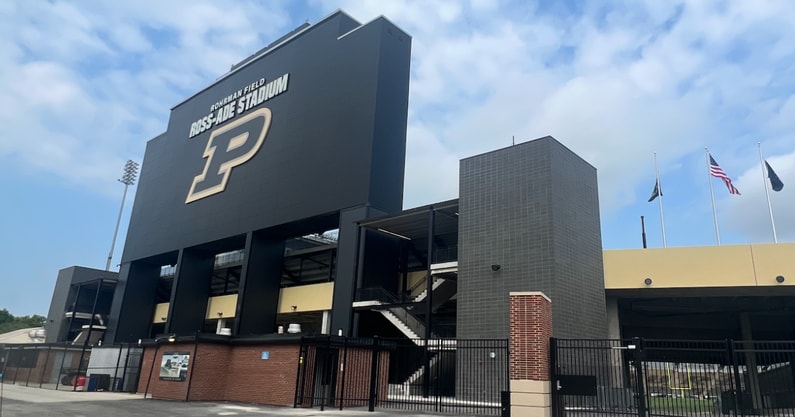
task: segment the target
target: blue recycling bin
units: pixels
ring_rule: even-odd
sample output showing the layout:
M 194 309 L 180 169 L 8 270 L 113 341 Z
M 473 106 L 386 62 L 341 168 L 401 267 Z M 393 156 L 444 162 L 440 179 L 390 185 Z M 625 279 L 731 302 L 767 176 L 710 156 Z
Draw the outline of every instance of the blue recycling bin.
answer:
M 86 391 L 91 392 L 97 391 L 97 387 L 99 382 L 99 378 L 97 374 L 93 374 L 88 377 L 88 383 L 86 389 Z

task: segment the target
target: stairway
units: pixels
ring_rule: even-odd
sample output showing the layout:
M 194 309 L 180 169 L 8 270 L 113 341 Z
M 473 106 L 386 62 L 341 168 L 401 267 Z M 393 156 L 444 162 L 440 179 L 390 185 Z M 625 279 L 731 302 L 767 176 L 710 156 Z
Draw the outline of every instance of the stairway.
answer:
M 432 311 L 435 311 L 457 294 L 457 282 L 451 279 L 435 278 L 432 287 L 433 290 Z M 427 296 L 427 288 L 425 288 L 418 296 L 414 298 L 414 302 L 423 302 Z

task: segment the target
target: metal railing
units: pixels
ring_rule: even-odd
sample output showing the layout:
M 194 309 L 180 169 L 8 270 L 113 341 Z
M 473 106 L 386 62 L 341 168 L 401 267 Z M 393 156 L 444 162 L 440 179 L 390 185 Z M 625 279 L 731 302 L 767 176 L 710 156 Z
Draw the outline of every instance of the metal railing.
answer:
M 0 355 L 3 359 L 0 371 L 4 376 L 3 383 L 48 389 L 71 391 L 98 390 L 134 392 L 137 388 L 137 380 L 140 370 L 141 348 L 127 346 L 101 348 L 105 350 L 116 349 L 107 359 L 108 365 L 91 366 L 91 354 L 96 348 L 58 344 L 16 344 L 14 345 L 0 345 Z M 99 363 L 96 357 L 94 363 Z
M 367 407 L 371 411 L 377 408 L 429 412 L 451 413 L 457 415 L 501 415 L 504 395 L 508 388 L 508 340 L 468 340 L 446 339 L 419 340 L 331 337 L 303 338 L 300 352 L 294 407 L 344 408 L 349 407 Z
M 575 412 L 579 415 L 625 414 L 642 416 L 655 415 L 753 415 L 792 416 L 795 412 L 795 342 L 785 341 L 772 342 L 723 340 L 719 341 L 642 339 L 620 340 L 581 340 L 553 338 L 551 342 L 551 369 L 553 381 L 553 409 L 556 416 L 561 417 L 567 412 Z
M 357 301 L 375 301 L 383 304 L 383 308 L 379 306 L 375 309 L 382 309 L 387 310 L 410 329 L 418 337 L 425 337 L 425 325 L 422 319 L 412 312 L 412 305 L 405 305 L 401 303 L 397 296 L 389 291 L 381 287 L 372 287 L 368 288 L 357 289 L 355 299 Z M 435 334 L 431 337 L 437 337 Z

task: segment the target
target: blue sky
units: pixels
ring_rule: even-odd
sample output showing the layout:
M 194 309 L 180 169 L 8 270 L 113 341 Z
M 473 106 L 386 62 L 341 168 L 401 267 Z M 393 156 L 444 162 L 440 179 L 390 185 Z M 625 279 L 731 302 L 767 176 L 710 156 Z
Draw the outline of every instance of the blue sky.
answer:
M 459 159 L 526 140 L 551 134 L 598 169 L 603 243 L 605 249 L 640 248 L 640 216 L 646 216 L 649 246 L 662 246 L 658 205 L 647 201 L 654 185 L 653 152 L 658 152 L 668 246 L 712 245 L 716 243 L 704 150 L 705 145 L 743 194 L 731 197 L 722 183 L 713 178 L 722 244 L 771 243 L 772 237 L 756 143 L 761 141 L 765 156 L 786 185 L 782 192 L 771 194 L 779 241 L 794 241 L 795 237 L 795 3 L 780 1 L 503 1 L 315 0 L 293 1 L 48 1 L 0 2 L 0 187 L 3 195 L 0 222 L 0 253 L 4 254 L 0 291 L 0 306 L 17 315 L 46 314 L 58 269 L 74 265 L 104 268 L 124 186 L 117 181 L 128 158 L 141 162 L 146 141 L 165 130 L 171 106 L 211 83 L 231 66 L 305 21 L 315 22 L 339 8 L 364 23 L 382 14 L 413 36 L 413 49 L 404 208 L 457 197 Z M 128 196 L 113 265 L 119 260 L 135 187 Z

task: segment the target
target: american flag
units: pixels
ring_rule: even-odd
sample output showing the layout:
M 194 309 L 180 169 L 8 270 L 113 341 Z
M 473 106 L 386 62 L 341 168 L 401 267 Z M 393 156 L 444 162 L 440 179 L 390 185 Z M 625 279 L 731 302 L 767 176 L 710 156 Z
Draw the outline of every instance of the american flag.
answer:
M 709 165 L 710 173 L 713 177 L 721 178 L 726 185 L 728 189 L 730 194 L 734 194 L 739 195 L 741 194 L 737 188 L 733 184 L 731 179 L 717 163 L 714 159 L 710 153 L 709 158 L 710 167 Z

